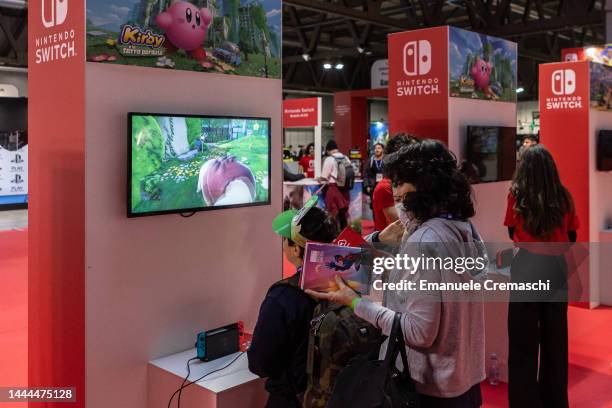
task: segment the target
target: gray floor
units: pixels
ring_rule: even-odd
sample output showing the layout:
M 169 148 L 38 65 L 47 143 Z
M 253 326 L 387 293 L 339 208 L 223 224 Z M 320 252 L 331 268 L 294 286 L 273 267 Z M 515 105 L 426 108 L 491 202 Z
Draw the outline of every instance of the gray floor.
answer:
M 28 220 L 28 214 L 27 210 L 13 210 L 11 211 L 0 211 L 0 231 L 5 230 L 22 229 L 27 228 Z

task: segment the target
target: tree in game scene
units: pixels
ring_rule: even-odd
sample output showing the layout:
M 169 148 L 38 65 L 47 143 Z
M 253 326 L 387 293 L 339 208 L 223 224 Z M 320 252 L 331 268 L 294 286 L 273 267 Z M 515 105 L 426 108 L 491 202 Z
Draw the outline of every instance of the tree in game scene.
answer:
M 241 26 L 240 29 L 240 39 L 239 44 L 238 44 L 240 49 L 243 53 L 245 62 L 248 61 L 248 54 L 253 52 L 251 48 L 251 38 L 247 29 L 247 28 Z

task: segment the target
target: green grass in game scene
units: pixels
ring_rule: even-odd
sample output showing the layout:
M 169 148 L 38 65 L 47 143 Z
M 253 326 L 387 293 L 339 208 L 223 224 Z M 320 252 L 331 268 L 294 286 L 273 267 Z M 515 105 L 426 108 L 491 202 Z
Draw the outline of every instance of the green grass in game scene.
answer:
M 132 208 L 134 212 L 143 212 L 202 207 L 206 206 L 201 193 L 196 191 L 200 168 L 208 159 L 231 155 L 251 169 L 256 181 L 256 201 L 267 201 L 268 195 L 267 185 L 268 169 L 268 130 L 266 121 L 258 121 L 258 130 L 251 127 L 252 135 L 229 141 L 207 144 L 190 160 L 181 160 L 176 157 L 163 161 L 164 146 L 160 128 L 153 117 L 133 116 L 132 121 L 133 125 L 132 142 Z M 197 127 L 201 129 L 201 119 L 187 118 L 188 141 L 192 146 Z

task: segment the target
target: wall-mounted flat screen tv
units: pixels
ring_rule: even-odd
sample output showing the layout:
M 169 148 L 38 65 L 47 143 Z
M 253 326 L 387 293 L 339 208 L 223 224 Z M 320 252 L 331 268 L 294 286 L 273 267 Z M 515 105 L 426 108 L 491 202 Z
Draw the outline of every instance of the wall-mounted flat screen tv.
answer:
M 612 130 L 601 130 L 598 135 L 597 146 L 596 158 L 597 164 L 597 170 L 602 171 L 612 171 Z
M 517 136 L 515 127 L 498 127 L 476 126 L 468 126 L 467 133 L 467 155 L 468 167 L 473 169 L 473 174 L 472 181 L 477 183 L 482 182 L 491 182 L 511 180 L 516 166 L 516 144 Z
M 174 213 L 188 213 L 205 210 L 270 204 L 270 130 L 270 118 L 205 116 L 147 113 L 128 113 L 128 217 Z

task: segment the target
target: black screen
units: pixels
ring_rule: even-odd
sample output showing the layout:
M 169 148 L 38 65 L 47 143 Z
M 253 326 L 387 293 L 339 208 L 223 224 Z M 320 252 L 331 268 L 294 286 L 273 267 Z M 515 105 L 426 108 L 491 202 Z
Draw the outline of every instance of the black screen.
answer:
M 512 127 L 495 127 L 469 126 L 467 133 L 467 161 L 462 164 L 462 168 L 472 183 L 492 182 L 508 180 L 511 180 L 516 166 L 516 128 Z
M 208 361 L 216 359 L 239 351 L 239 331 L 237 325 L 234 324 L 220 329 L 209 332 L 206 333 L 206 356 L 205 360 Z
M 601 130 L 598 135 L 597 152 L 597 170 L 604 171 L 612 171 L 612 131 L 608 130 Z

